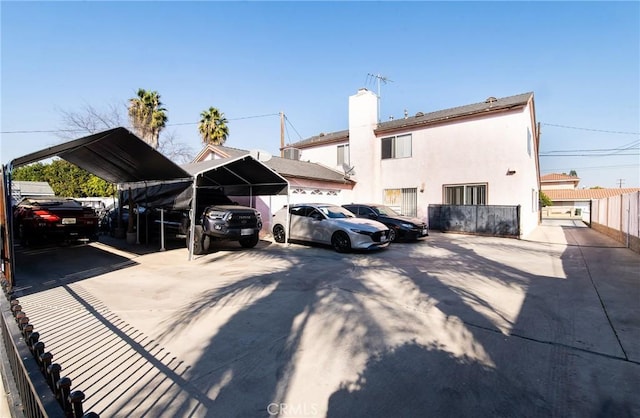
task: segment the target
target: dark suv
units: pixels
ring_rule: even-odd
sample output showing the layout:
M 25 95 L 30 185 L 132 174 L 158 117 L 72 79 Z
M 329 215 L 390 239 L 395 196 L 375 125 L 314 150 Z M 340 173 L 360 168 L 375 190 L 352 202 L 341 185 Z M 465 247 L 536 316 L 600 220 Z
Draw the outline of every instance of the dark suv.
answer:
M 195 223 L 193 253 L 199 255 L 208 252 L 212 240 L 223 240 L 238 241 L 242 247 L 247 248 L 255 247 L 259 241 L 259 233 L 262 227 L 261 213 L 255 209 L 239 205 L 220 192 L 210 191 L 199 195 Z M 189 248 L 190 230 L 189 210 L 166 210 L 161 218 L 160 208 L 149 208 L 140 207 L 140 228 L 141 240 L 146 242 L 150 239 L 158 239 L 160 234 L 160 224 L 164 223 L 165 237 L 169 239 L 185 239 Z M 110 225 L 109 230 L 113 231 L 117 222 L 117 209 L 109 215 Z M 122 225 L 127 226 L 128 212 L 125 207 Z
M 253 208 L 231 204 L 224 205 L 214 205 L 205 207 L 200 218 L 196 223 L 194 234 L 194 239 L 193 254 L 202 254 L 208 251 L 211 240 L 231 240 L 238 241 L 242 247 L 247 248 L 255 247 L 259 241 L 259 233 L 262 227 L 262 221 L 260 212 Z
M 417 218 L 404 216 L 399 214 L 392 209 L 386 206 L 377 204 L 352 204 L 343 205 L 343 207 L 354 213 L 357 217 L 372 219 L 384 224 L 390 229 L 389 236 L 390 241 L 404 240 L 405 241 L 411 241 L 428 236 L 428 227 L 426 223 Z

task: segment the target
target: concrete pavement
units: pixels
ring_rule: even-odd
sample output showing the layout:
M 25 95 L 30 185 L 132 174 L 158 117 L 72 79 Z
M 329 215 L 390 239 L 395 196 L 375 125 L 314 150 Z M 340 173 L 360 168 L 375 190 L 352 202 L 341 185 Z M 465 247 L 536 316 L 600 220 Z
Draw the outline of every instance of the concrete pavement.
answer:
M 69 247 L 51 257 L 67 263 L 37 268 L 33 260 L 46 261 L 47 253 L 20 253 L 17 257 L 24 267 L 20 303 L 75 388 L 86 392 L 85 410 L 105 416 L 425 416 L 640 416 L 640 401 L 635 393 L 640 384 L 640 256 L 598 233 L 574 223 L 544 224 L 524 240 L 434 233 L 423 242 L 392 245 L 385 251 L 342 255 L 328 249 L 295 245 L 283 246 L 263 240 L 255 250 L 223 249 L 187 262 L 186 248 L 157 253 L 131 252 L 125 246 L 116 251 L 101 242 L 81 250 L 87 269 L 70 271 L 68 265 L 81 251 Z M 100 262 L 92 267 L 90 251 Z

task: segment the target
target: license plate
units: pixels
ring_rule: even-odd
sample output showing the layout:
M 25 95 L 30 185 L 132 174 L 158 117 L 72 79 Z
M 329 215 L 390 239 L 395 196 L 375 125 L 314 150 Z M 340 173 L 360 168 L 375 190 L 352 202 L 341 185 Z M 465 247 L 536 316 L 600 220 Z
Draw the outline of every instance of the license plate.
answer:
M 241 229 L 241 235 L 253 235 L 254 231 L 252 230 L 254 229 L 248 228 L 244 229 Z
M 388 238 L 387 236 L 383 235 L 382 237 L 381 235 L 381 240 L 380 240 L 382 243 L 387 242 Z
M 422 235 L 427 235 L 427 229 L 423 229 L 422 231 Z
M 76 224 L 76 218 L 62 218 L 62 220 L 61 222 L 63 225 Z

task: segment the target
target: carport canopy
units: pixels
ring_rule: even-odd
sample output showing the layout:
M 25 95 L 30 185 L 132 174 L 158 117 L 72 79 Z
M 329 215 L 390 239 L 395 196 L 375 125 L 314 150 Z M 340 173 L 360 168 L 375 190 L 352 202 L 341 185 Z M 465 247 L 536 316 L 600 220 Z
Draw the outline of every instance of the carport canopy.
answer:
M 248 155 L 233 159 L 218 159 L 179 166 L 125 128 L 119 127 L 43 149 L 12 160 L 11 167 L 15 168 L 57 156 L 107 181 L 118 184 L 120 189 L 125 193 L 124 198 L 128 200 L 128 190 L 131 189 L 134 202 L 151 207 L 162 207 L 168 209 L 190 209 L 193 193 L 196 188 L 217 188 L 227 195 L 246 196 L 286 194 L 288 186 L 287 180 L 259 161 Z
M 125 128 L 119 127 L 57 145 L 11 160 L 10 167 L 15 168 L 57 156 L 107 181 L 118 184 L 124 200 L 128 199 L 130 194 L 134 202 L 149 207 L 157 207 L 167 209 L 189 209 L 193 206 L 194 196 L 198 199 L 197 189 L 204 189 L 202 195 L 206 195 L 206 189 L 214 189 L 230 196 L 247 196 L 288 194 L 288 181 L 258 160 L 249 155 L 231 159 L 218 159 L 179 166 Z M 195 223 L 195 210 L 191 210 L 191 225 Z M 189 260 L 192 255 L 192 245 L 189 245 Z M 193 240 L 194 228 L 191 228 L 191 244 Z M 199 205 L 206 202 L 195 202 Z
M 189 179 L 191 175 L 125 128 L 119 127 L 98 133 L 50 147 L 15 159 L 11 162 L 11 166 L 15 168 L 57 156 L 111 183 L 135 182 L 149 180 L 164 180 Z

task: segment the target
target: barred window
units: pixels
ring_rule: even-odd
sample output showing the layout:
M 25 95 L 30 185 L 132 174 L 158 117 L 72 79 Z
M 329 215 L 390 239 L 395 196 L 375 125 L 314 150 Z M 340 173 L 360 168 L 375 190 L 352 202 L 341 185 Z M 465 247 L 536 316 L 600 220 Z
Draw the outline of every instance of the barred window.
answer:
M 487 205 L 487 184 L 470 184 L 468 185 L 458 185 L 444 186 L 444 204 L 455 205 Z

